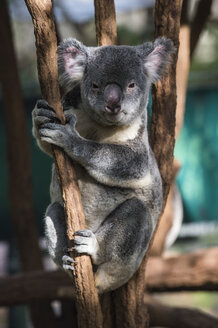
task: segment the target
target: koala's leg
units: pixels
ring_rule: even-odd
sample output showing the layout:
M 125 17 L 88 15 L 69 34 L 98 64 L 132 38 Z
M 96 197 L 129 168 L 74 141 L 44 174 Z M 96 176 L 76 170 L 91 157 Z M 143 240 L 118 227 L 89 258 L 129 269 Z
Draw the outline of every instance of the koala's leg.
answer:
M 79 253 L 86 253 L 91 255 L 94 264 L 98 265 L 97 271 L 95 275 L 96 285 L 100 293 L 116 289 L 128 281 L 140 265 L 147 248 L 152 235 L 153 225 L 150 215 L 144 203 L 140 200 L 136 198 L 132 198 L 119 205 L 105 220 L 94 234 L 89 230 L 76 233 L 78 237 L 74 248 Z
M 140 200 L 136 198 L 132 198 L 121 204 L 116 210 L 111 213 L 96 233 L 97 239 L 101 240 L 100 247 L 102 250 L 102 257 L 104 258 L 104 262 L 98 267 L 96 274 L 96 285 L 100 293 L 106 291 L 115 289 L 127 282 L 139 267 L 149 244 L 153 230 L 153 224 L 149 213 L 144 203 Z
M 76 261 L 65 254 L 68 246 L 67 241 L 66 229 L 64 209 L 58 202 L 54 202 L 47 207 L 45 218 L 45 232 L 48 250 L 49 253 L 55 263 L 66 270 L 69 269 L 73 270 L 72 264 Z

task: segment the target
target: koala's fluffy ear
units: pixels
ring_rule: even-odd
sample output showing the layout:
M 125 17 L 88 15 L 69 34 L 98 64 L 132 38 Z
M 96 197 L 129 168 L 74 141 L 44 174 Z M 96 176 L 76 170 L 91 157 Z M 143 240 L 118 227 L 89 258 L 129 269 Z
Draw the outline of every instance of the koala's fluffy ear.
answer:
M 171 54 L 175 53 L 176 49 L 173 44 L 172 40 L 168 39 L 164 37 L 160 37 L 155 40 L 154 43 L 145 43 L 140 50 L 144 52 L 144 65 L 148 74 L 151 79 L 151 82 L 154 83 L 155 82 L 163 76 L 169 63 L 171 62 Z
M 87 63 L 88 54 L 87 49 L 83 44 L 75 39 L 70 38 L 63 41 L 58 48 L 58 64 L 59 78 L 59 82 L 61 86 L 64 90 L 66 92 L 70 91 L 74 87 L 75 83 L 79 83 L 82 80 L 86 63 Z

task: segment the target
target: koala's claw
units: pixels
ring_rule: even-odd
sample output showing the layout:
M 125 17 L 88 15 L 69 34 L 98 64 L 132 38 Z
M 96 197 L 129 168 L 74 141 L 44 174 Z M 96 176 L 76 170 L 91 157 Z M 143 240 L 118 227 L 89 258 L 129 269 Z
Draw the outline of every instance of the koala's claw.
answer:
M 81 230 L 77 231 L 72 235 L 76 236 L 91 237 L 92 235 L 92 231 L 90 230 Z
M 79 263 L 75 261 L 72 257 L 65 255 L 62 257 L 63 265 L 63 269 L 65 270 L 69 270 L 74 271 L 74 266 L 72 266 L 76 264 Z

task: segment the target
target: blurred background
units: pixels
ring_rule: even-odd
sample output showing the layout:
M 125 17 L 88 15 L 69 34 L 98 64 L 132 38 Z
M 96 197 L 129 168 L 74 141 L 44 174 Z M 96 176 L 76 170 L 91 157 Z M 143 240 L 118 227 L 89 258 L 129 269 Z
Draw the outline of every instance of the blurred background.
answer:
M 173 230 L 168 231 L 171 236 L 167 244 L 167 252 L 188 252 L 204 247 L 218 245 L 218 75 L 218 1 L 200 1 L 207 4 L 208 14 L 204 7 L 200 8 L 198 0 L 189 0 L 187 12 L 182 22 L 189 34 L 184 34 L 183 38 L 189 38 L 192 30 L 190 49 L 180 49 L 188 52 L 190 62 L 186 98 L 184 120 L 182 110 L 178 119 L 179 125 L 175 150 L 175 156 L 178 160 L 180 168 L 176 178 L 176 185 L 172 202 Z M 50 175 L 52 160 L 39 150 L 31 133 L 31 112 L 34 107 L 36 100 L 40 98 L 40 92 L 37 74 L 35 44 L 32 22 L 23 0 L 8 0 L 9 8 L 12 24 L 13 37 L 27 118 L 29 137 L 31 141 L 31 154 L 34 207 L 43 248 L 43 217 L 46 207 L 49 203 L 49 191 Z M 8 178 L 6 148 L 6 134 L 1 89 L 0 87 L 0 145 L 1 153 L 0 170 L 1 174 L 0 195 L 1 202 L 0 213 L 0 274 L 19 272 L 19 265 L 10 216 L 10 209 L 8 195 Z M 153 21 L 155 1 L 137 0 L 133 1 L 115 0 L 118 28 L 118 44 L 136 45 L 154 39 L 154 25 Z M 85 0 L 55 0 L 54 5 L 54 11 L 57 24 L 57 33 L 60 40 L 69 37 L 74 37 L 91 46 L 96 44 L 93 1 Z M 157 296 L 167 303 L 178 305 L 191 305 L 205 310 L 216 315 L 218 314 L 218 293 L 195 292 L 191 293 L 164 294 Z M 10 312 L 0 307 L 0 327 L 29 327 L 26 308 L 19 306 L 11 308 Z M 189 63 L 181 63 L 180 67 L 189 69 Z M 151 114 L 151 100 L 149 106 L 149 113 Z

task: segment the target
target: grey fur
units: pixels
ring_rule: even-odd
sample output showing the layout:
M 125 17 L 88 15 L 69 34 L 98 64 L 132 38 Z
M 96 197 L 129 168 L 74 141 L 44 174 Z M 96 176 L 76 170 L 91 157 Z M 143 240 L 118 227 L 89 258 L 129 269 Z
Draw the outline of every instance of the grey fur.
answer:
M 63 104 L 67 121 L 65 126 L 61 125 L 51 107 L 44 101 L 38 101 L 33 113 L 33 132 L 40 147 L 51 155 L 50 143 L 62 148 L 74 161 L 87 224 L 87 230 L 75 232 L 74 238 L 75 242 L 74 249 L 77 254 L 89 254 L 97 268 L 95 275 L 96 283 L 99 293 L 114 290 L 129 280 L 139 266 L 147 249 L 161 210 L 162 200 L 162 192 L 161 179 L 153 154 L 148 142 L 147 125 L 147 113 L 146 109 L 150 85 L 163 75 L 170 60 L 170 54 L 174 52 L 173 42 L 164 38 L 159 38 L 154 42 L 135 47 L 125 46 L 112 46 L 93 48 L 86 47 L 78 41 L 73 39 L 66 39 L 58 49 L 58 57 L 60 84 L 64 90 Z M 63 250 L 67 247 L 63 203 L 54 166 L 50 190 L 51 202 L 46 213 L 46 233 L 49 252 L 56 263 L 68 271 L 73 269 L 72 263 Z M 121 111 L 112 114 L 106 110 L 106 100 Z M 104 91 L 109 84 L 106 99 Z

